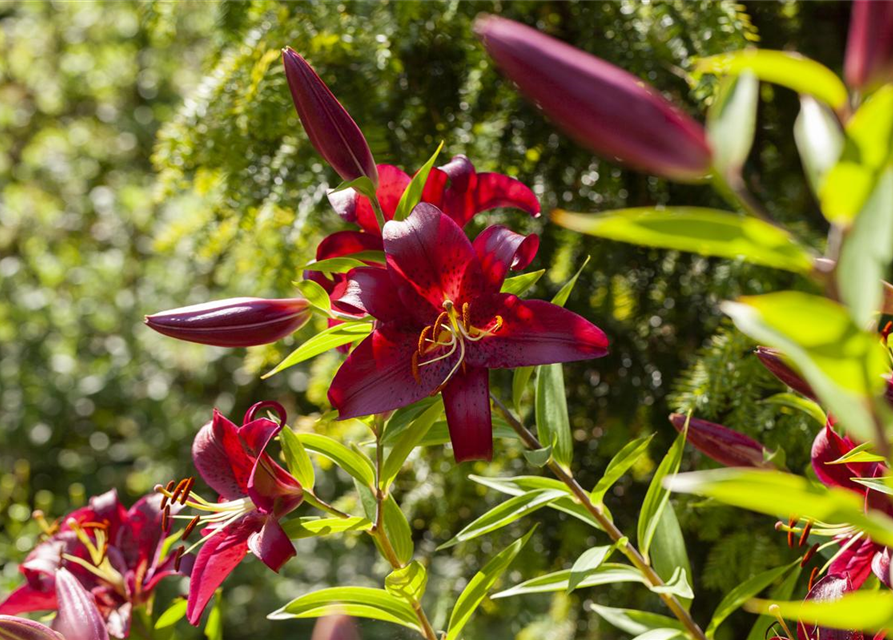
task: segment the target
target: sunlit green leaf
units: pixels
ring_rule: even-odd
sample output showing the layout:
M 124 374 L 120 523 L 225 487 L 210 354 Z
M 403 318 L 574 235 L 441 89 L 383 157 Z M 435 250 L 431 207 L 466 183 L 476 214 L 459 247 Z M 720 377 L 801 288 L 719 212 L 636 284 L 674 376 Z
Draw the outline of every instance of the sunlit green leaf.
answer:
M 525 367 L 519 367 L 514 370 L 512 381 L 512 401 L 515 409 L 519 414 L 521 411 L 521 401 L 530 379 L 535 369 L 532 365 Z
M 708 114 L 706 128 L 708 137 L 713 153 L 713 163 L 717 170 L 724 176 L 738 175 L 750 152 L 754 138 L 759 90 L 759 81 L 751 72 L 744 72 L 737 77 L 731 76 L 722 79 Z
M 627 443 L 610 461 L 604 474 L 593 489 L 590 496 L 593 503 L 601 503 L 606 493 L 641 457 L 646 452 L 654 434 L 638 438 Z
M 154 629 L 163 629 L 174 625 L 185 617 L 187 609 L 187 600 L 184 598 L 178 598 L 161 614 L 155 623 Z
M 694 594 L 688 580 L 686 570 L 681 567 L 677 567 L 663 585 L 649 587 L 651 591 L 660 594 L 669 594 L 683 600 L 689 601 L 694 598 Z
M 578 587 L 587 576 L 595 572 L 610 556 L 614 548 L 612 545 L 594 547 L 586 550 L 575 562 L 571 569 L 570 575 L 568 579 L 568 591 L 572 591 Z
M 375 473 L 372 463 L 364 456 L 352 450 L 334 439 L 316 433 L 301 433 L 297 436 L 306 449 L 325 456 L 350 475 L 370 487 L 374 487 Z
M 762 403 L 779 405 L 794 409 L 803 413 L 815 420 L 819 425 L 824 426 L 827 421 L 827 416 L 819 405 L 815 402 L 809 399 L 794 393 L 786 392 L 782 392 L 771 396 L 761 401 Z
M 315 482 L 315 472 L 311 461 L 304 447 L 296 433 L 286 426 L 280 431 L 279 438 L 287 467 L 290 472 L 305 489 L 312 489 Z
M 607 622 L 621 630 L 631 634 L 643 634 L 651 630 L 664 629 L 683 629 L 681 623 L 672 618 L 653 613 L 628 609 L 607 607 L 592 603 L 589 607 Z
M 877 454 L 871 452 L 874 446 L 873 442 L 865 442 L 855 447 L 837 459 L 829 462 L 825 462 L 825 464 L 837 464 L 866 463 L 881 462 L 886 463 L 886 458 Z
M 545 269 L 523 274 L 517 276 L 506 278 L 501 288 L 501 292 L 520 296 L 534 286 L 545 273 Z
M 383 520 L 385 533 L 394 549 L 396 555 L 400 562 L 405 564 L 411 561 L 414 550 L 414 544 L 412 538 L 412 531 L 404 513 L 390 494 L 383 502 Z
M 720 625 L 746 602 L 778 580 L 789 571 L 800 564 L 798 560 L 788 565 L 773 568 L 752 577 L 737 586 L 726 594 L 715 610 L 705 633 L 708 638 L 713 638 Z
M 361 176 L 349 181 L 343 181 L 330 191 L 333 193 L 348 189 L 352 189 L 370 198 L 375 197 L 375 187 L 371 179 L 365 176 Z
M 567 405 L 567 396 L 564 383 L 563 369 L 561 363 L 538 366 L 537 371 L 535 393 L 535 410 L 537 433 L 540 442 L 552 448 L 551 455 L 561 465 L 569 467 L 573 458 L 573 443 Z
M 491 597 L 495 599 L 535 593 L 565 591 L 569 590 L 571 570 L 569 569 L 547 574 L 521 583 L 501 592 L 495 594 Z M 636 583 L 647 584 L 647 580 L 637 569 L 628 565 L 613 563 L 605 563 L 584 578 L 576 587 L 577 589 L 608 584 L 629 583 Z
M 288 356 L 270 372 L 261 377 L 265 379 L 285 369 L 312 358 L 331 349 L 363 339 L 372 331 L 372 324 L 368 322 L 361 322 L 346 322 L 327 328 L 306 341 Z
M 824 178 L 837 162 L 842 152 L 844 144 L 844 135 L 840 124 L 833 112 L 812 98 L 804 95 L 801 99 L 801 109 L 794 124 L 794 139 L 807 177 L 814 194 L 819 194 L 824 183 Z
M 441 142 L 434 153 L 429 159 L 418 171 L 414 176 L 402 195 L 395 211 L 393 219 L 399 221 L 404 220 L 421 200 L 423 190 L 432 169 L 445 143 Z
M 762 613 L 769 613 L 769 606 L 776 605 L 781 616 L 793 621 L 798 620 L 808 623 L 836 629 L 857 630 L 874 632 L 889 629 L 893 624 L 893 592 L 885 589 L 880 591 L 859 591 L 846 594 L 839 600 L 778 602 L 765 600 L 753 601 L 746 606 L 749 610 Z
M 380 620 L 404 626 L 418 631 L 417 619 L 410 605 L 405 601 L 392 595 L 385 590 L 360 587 L 335 587 L 316 591 L 297 598 L 267 617 L 272 620 L 281 620 L 295 618 L 314 618 L 337 614 Z
M 562 287 L 551 300 L 552 304 L 562 307 L 564 307 L 575 286 L 578 279 L 582 272 L 591 260 L 591 256 L 587 255 L 582 264 L 574 274 Z
M 312 280 L 303 280 L 295 283 L 303 295 L 308 301 L 312 307 L 327 317 L 331 317 L 332 313 L 329 295 L 322 286 Z
M 809 251 L 796 243 L 788 233 L 762 220 L 719 210 L 697 207 L 671 207 L 659 208 L 643 207 L 617 210 L 598 214 L 571 213 L 559 210 L 553 212 L 553 221 L 564 227 L 593 236 L 640 245 L 697 253 L 702 255 L 744 260 L 754 264 L 801 273 L 809 273 L 812 267 L 812 257 Z
M 328 535 L 346 532 L 363 532 L 369 530 L 373 524 L 366 518 L 355 516 L 345 518 L 339 517 L 305 517 L 293 518 L 283 522 L 282 526 L 289 538 L 296 539 Z
M 643 502 L 638 521 L 637 530 L 639 551 L 647 559 L 649 555 L 649 550 L 655 535 L 663 511 L 669 500 L 669 492 L 664 486 L 664 479 L 673 477 L 677 472 L 681 462 L 685 441 L 685 430 L 678 435 L 670 449 L 656 470 Z
M 552 454 L 553 448 L 551 444 L 549 446 L 533 450 L 525 450 L 523 453 L 528 462 L 534 466 L 541 468 L 548 464 L 548 463 L 552 458 Z
M 411 425 L 400 434 L 384 461 L 379 485 L 384 488 L 388 487 L 399 472 L 406 459 L 425 437 L 435 422 L 442 414 L 443 409 L 440 403 L 434 403 L 425 410 L 419 417 L 412 421 Z
M 677 596 L 686 608 L 690 605 L 690 601 L 693 597 L 690 587 L 686 581 L 684 587 L 680 581 L 684 578 L 691 575 L 691 568 L 683 534 L 672 503 L 668 503 L 662 513 L 655 531 L 650 551 L 652 565 L 657 573 L 667 584 L 670 588 L 670 592 Z M 677 574 L 677 570 L 682 570 L 683 576 Z M 687 587 L 688 596 L 685 592 Z
M 394 596 L 407 600 L 411 600 L 419 601 L 424 594 L 428 579 L 428 575 L 426 569 L 417 561 L 413 561 L 402 568 L 394 571 L 387 576 L 385 580 L 385 589 Z
M 368 250 L 348 255 L 330 258 L 318 261 L 311 261 L 299 267 L 299 271 L 309 270 L 323 273 L 329 275 L 335 273 L 345 273 L 355 268 L 368 266 L 367 262 L 385 263 L 384 251 Z

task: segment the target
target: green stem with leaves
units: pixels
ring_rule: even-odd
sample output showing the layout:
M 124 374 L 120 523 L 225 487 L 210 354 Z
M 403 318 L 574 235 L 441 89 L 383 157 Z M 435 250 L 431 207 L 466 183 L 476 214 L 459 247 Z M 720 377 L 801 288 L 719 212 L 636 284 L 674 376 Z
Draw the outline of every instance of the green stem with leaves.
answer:
M 600 505 L 593 502 L 589 494 L 576 480 L 569 471 L 551 459 L 547 464 L 551 472 L 568 487 L 578 501 L 594 518 L 632 564 L 641 572 L 652 587 L 660 587 L 666 584 L 637 549 L 631 544 L 621 530 L 604 513 Z M 667 593 L 658 593 L 660 597 L 694 640 L 707 640 L 704 633 L 688 612 L 674 595 Z M 527 448 L 533 450 L 542 449 L 542 445 L 538 440 L 506 406 L 501 400 L 491 394 L 493 404 L 519 436 Z

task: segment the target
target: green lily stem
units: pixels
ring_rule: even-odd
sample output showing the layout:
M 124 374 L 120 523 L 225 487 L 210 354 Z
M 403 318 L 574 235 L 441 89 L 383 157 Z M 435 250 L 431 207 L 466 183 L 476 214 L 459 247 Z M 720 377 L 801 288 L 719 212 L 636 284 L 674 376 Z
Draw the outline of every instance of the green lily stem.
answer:
M 386 490 L 382 488 L 380 480 L 383 466 L 383 456 L 384 448 L 381 444 L 381 439 L 384 423 L 383 416 L 378 415 L 376 419 L 374 429 L 376 440 L 375 472 L 376 480 L 374 489 L 376 502 L 376 514 L 375 521 L 369 533 L 377 542 L 383 556 L 395 570 L 403 569 L 406 565 L 400 561 L 385 531 L 383 503 L 387 497 Z M 405 598 L 412 608 L 420 624 L 422 636 L 428 640 L 439 640 L 420 602 L 415 598 L 407 596 Z
M 629 543 L 628 539 L 604 513 L 600 506 L 592 501 L 589 494 L 573 477 L 570 472 L 551 459 L 547 464 L 552 473 L 568 487 L 578 501 L 595 519 L 612 540 L 616 543 L 618 548 L 637 569 L 641 572 L 652 587 L 665 586 L 664 582 L 635 547 Z M 707 640 L 704 633 L 688 612 L 674 595 L 667 593 L 657 594 L 687 630 L 693 640 Z M 519 436 L 528 449 L 537 450 L 542 448 L 541 443 L 505 405 L 492 393 L 490 397 L 495 407 Z
M 383 211 L 377 196 L 369 198 L 374 212 L 379 229 L 382 230 L 386 222 Z

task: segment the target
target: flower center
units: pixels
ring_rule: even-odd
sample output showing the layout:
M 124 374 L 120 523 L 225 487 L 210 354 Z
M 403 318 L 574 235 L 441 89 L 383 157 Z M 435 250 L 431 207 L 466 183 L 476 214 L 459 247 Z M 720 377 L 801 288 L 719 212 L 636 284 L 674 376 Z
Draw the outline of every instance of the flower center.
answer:
M 444 311 L 438 316 L 434 323 L 423 328 L 419 336 L 418 349 L 412 354 L 412 373 L 417 383 L 421 384 L 420 368 L 450 358 L 458 351 L 459 357 L 454 365 L 432 394 L 439 392 L 463 365 L 466 352 L 466 341 L 477 342 L 498 332 L 503 324 L 503 317 L 497 314 L 485 329 L 471 324 L 469 303 L 462 303 L 461 314 L 452 300 L 445 300 L 443 304 Z M 447 351 L 436 354 L 443 349 Z
M 62 553 L 62 558 L 87 570 L 109 585 L 122 596 L 126 596 L 125 582 L 123 577 L 111 564 L 107 556 L 109 546 L 108 529 L 108 522 L 78 522 L 70 517 L 65 523 L 75 535 L 87 551 L 88 558 L 83 558 L 67 553 Z
M 165 534 L 169 532 L 172 519 L 189 520 L 181 535 L 181 542 L 185 543 L 196 528 L 200 530 L 211 529 L 188 548 L 181 544 L 176 550 L 175 570 L 179 570 L 180 561 L 185 554 L 189 553 L 239 519 L 257 508 L 249 497 L 215 503 L 208 501 L 192 490 L 195 482 L 195 477 L 183 478 L 178 484 L 171 480 L 166 486 L 156 485 L 155 491 L 162 494 L 162 529 Z M 172 514 L 171 506 L 177 504 L 201 512 L 197 515 L 179 514 Z

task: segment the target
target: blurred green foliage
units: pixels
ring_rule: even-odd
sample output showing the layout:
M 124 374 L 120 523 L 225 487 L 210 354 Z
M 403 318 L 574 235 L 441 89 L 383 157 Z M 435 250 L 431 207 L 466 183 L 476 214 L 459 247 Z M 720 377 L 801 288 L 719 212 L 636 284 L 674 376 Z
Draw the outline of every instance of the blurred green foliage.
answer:
M 516 175 L 536 189 L 546 212 L 557 206 L 581 212 L 665 202 L 723 206 L 707 188 L 673 185 L 599 161 L 560 134 L 495 71 L 472 36 L 471 21 L 480 12 L 495 12 L 529 23 L 646 78 L 692 113 L 702 113 L 712 90 L 712 78 L 690 79 L 694 57 L 742 48 L 759 37 L 767 48 L 794 48 L 839 70 L 848 9 L 846 3 L 616 2 L 252 2 L 130 2 L 84 3 L 0 2 L 0 589 L 2 594 L 18 583 L 17 564 L 40 534 L 29 513 L 36 507 L 55 517 L 112 486 L 130 503 L 156 483 L 189 473 L 191 436 L 216 406 L 235 419 L 254 401 L 272 397 L 287 405 L 299 425 L 347 438 L 367 437 L 349 425 L 313 423 L 325 406 L 326 379 L 339 361 L 332 353 L 261 383 L 258 377 L 313 329 L 273 346 L 233 352 L 168 341 L 142 327 L 141 318 L 151 311 L 234 295 L 286 296 L 322 234 L 343 227 L 325 200 L 325 189 L 339 181 L 310 146 L 293 111 L 278 51 L 287 44 L 306 55 L 363 129 L 377 159 L 414 171 L 443 139 L 446 154 L 466 153 L 480 168 Z M 566 368 L 578 479 L 592 487 L 610 458 L 630 438 L 657 430 L 651 456 L 658 460 L 675 435 L 664 418 L 670 409 L 693 409 L 786 450 L 792 470 L 805 468 L 813 424 L 758 402 L 779 388 L 747 354 L 753 346 L 723 323 L 715 305 L 723 299 L 790 285 L 793 277 L 739 264 L 586 239 L 510 211 L 488 217 L 543 235 L 537 267 L 550 270 L 531 295 L 549 298 L 587 254 L 593 257 L 567 306 L 599 323 L 612 339 L 611 356 Z M 530 474 L 516 442 L 502 441 L 493 463 L 455 466 L 449 451 L 429 450 L 414 458 L 396 486 L 422 556 L 431 557 L 428 609 L 441 626 L 465 580 L 529 522 L 435 555 L 433 549 L 501 498 L 466 480 L 467 474 Z M 263 617 L 287 599 L 324 585 L 380 583 L 386 571 L 365 538 L 298 541 L 299 557 L 277 578 L 257 562 L 246 562 L 228 582 L 225 637 L 305 637 L 309 623 L 271 623 Z M 767 518 L 681 501 L 676 506 L 689 539 L 694 575 L 696 619 L 707 618 L 724 590 L 786 556 Z M 486 602 L 469 629 L 469 638 L 617 638 L 582 606 L 587 602 L 660 610 L 654 596 L 619 584 L 572 594 Z M 762 95 L 760 129 L 748 169 L 752 185 L 774 214 L 808 238 L 819 238 L 825 230 L 801 174 L 791 135 L 797 96 L 766 87 Z M 605 543 L 580 523 L 540 510 L 543 524 L 509 576 L 509 583 L 569 565 L 587 546 Z M 653 461 L 647 461 L 617 485 L 607 500 L 621 527 L 632 530 Z M 319 489 L 327 499 L 352 494 L 349 479 L 329 469 Z M 410 637 L 385 624 L 363 623 L 364 639 Z M 751 618 L 740 612 L 724 630 L 727 638 L 744 636 Z M 510 375 L 495 372 L 493 389 L 509 397 Z M 684 466 L 710 464 L 689 451 Z

